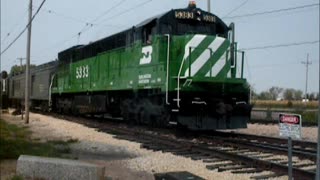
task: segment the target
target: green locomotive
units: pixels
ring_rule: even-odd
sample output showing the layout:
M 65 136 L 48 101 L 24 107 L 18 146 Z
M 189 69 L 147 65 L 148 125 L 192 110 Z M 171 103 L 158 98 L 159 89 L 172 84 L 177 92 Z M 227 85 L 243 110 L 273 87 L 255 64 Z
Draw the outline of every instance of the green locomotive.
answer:
M 234 39 L 234 25 L 227 26 L 221 19 L 213 14 L 201 10 L 191 3 L 186 9 L 175 9 L 161 15 L 148 19 L 140 24 L 124 31 L 89 44 L 75 46 L 63 51 L 58 54 L 59 64 L 51 86 L 51 95 L 50 102 L 54 110 L 65 113 L 84 114 L 103 114 L 108 113 L 114 116 L 121 116 L 125 120 L 137 123 L 163 126 L 174 124 L 192 129 L 203 130 L 245 128 L 250 117 L 251 107 L 248 101 L 249 97 L 249 90 L 246 79 L 243 78 L 243 55 L 241 61 L 237 60 L 237 48 Z

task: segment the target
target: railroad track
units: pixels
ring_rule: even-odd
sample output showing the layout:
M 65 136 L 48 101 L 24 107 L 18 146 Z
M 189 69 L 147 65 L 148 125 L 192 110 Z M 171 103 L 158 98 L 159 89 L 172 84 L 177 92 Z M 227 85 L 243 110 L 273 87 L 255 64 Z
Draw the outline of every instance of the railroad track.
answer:
M 89 120 L 85 118 L 63 117 L 69 120 L 77 122 L 96 129 L 99 131 L 114 134 L 116 138 L 123 139 L 136 142 L 141 143 L 141 147 L 155 151 L 167 152 L 201 161 L 206 164 L 206 168 L 210 170 L 216 170 L 220 172 L 225 171 L 229 171 L 232 173 L 256 173 L 250 178 L 255 179 L 263 179 L 287 175 L 288 169 L 287 163 L 288 161 L 286 156 L 287 152 L 286 140 L 282 139 L 260 136 L 242 134 L 219 132 L 214 135 L 202 135 L 194 137 L 177 137 L 172 130 L 166 130 L 152 129 L 145 127 L 130 126 L 113 122 L 106 122 L 102 120 Z M 316 144 L 311 142 L 297 141 L 293 141 L 293 177 L 296 179 L 314 179 L 316 167 L 315 161 L 316 157 L 315 154 Z

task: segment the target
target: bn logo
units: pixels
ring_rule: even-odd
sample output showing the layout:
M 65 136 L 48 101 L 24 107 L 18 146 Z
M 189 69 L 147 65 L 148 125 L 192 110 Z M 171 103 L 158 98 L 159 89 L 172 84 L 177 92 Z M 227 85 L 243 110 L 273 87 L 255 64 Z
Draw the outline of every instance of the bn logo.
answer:
M 151 45 L 150 46 L 146 46 L 142 48 L 142 52 L 143 56 L 140 60 L 140 65 L 145 64 L 149 64 L 151 62 L 152 58 L 152 53 L 153 49 Z

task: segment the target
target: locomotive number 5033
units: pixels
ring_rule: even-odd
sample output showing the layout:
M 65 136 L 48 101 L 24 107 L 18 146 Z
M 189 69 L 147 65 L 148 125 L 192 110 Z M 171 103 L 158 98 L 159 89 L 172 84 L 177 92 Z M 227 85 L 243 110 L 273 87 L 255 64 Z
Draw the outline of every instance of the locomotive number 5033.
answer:
M 87 65 L 83 66 L 76 67 L 76 79 L 86 78 L 89 77 L 89 66 Z

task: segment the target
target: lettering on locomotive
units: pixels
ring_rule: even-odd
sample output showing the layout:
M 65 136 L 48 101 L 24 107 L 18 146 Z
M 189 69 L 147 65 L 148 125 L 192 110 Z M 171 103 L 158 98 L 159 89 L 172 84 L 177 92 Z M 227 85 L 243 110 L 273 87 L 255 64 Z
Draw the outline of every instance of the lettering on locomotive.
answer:
M 203 17 L 203 21 L 215 23 L 216 21 L 216 17 L 211 15 L 204 15 Z
M 87 64 L 86 66 L 82 66 L 76 67 L 76 72 L 75 70 L 76 74 L 76 79 L 87 78 L 89 77 L 89 67 Z
M 139 84 L 146 84 L 150 83 L 151 75 L 152 74 L 142 74 L 144 75 L 140 75 L 138 76 L 139 80 Z
M 194 19 L 194 13 L 193 12 L 181 11 L 176 11 L 175 14 L 175 18 L 180 19 Z

